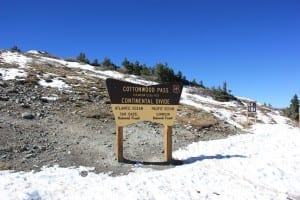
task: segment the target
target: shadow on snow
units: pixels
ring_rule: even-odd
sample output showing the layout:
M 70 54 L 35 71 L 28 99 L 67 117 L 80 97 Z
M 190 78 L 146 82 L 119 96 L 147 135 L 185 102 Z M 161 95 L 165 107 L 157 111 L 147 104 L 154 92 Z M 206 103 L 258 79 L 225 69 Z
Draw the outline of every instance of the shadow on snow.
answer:
M 210 156 L 202 155 L 195 157 L 191 157 L 187 159 L 183 160 L 179 160 L 183 163 L 181 164 L 189 164 L 199 161 L 214 159 L 222 159 L 239 158 L 247 158 L 247 156 L 241 155 L 227 155 L 215 154 L 217 155 Z
M 199 161 L 215 159 L 219 160 L 223 159 L 240 158 L 247 158 L 247 156 L 241 155 L 227 155 L 215 154 L 217 155 L 210 156 L 202 155 L 195 157 L 191 157 L 184 160 L 178 160 L 174 159 L 170 162 L 163 161 L 159 162 L 138 161 L 131 160 L 124 158 L 123 163 L 130 164 L 134 164 L 151 165 L 162 165 L 160 166 L 167 165 L 174 165 L 174 166 L 187 164 L 191 164 Z

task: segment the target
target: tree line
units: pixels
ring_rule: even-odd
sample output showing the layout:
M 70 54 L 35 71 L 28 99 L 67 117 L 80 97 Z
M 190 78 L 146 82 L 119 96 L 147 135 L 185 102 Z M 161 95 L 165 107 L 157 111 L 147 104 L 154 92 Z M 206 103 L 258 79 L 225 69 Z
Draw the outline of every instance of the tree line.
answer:
M 210 90 L 210 93 L 215 100 L 224 102 L 234 100 L 239 100 L 235 96 L 231 94 L 232 91 L 227 89 L 227 83 L 228 82 L 224 81 L 222 86 L 207 88 L 204 85 L 202 80 L 198 82 L 194 79 L 191 81 L 187 80 L 185 75 L 183 75 L 181 71 L 176 72 L 166 63 L 158 63 L 154 66 L 150 67 L 144 64 L 140 64 L 140 61 L 131 62 L 125 58 L 122 63 L 122 67 L 116 65 L 108 58 L 104 58 L 103 63 L 98 63 L 98 60 L 96 58 L 91 64 L 86 57 L 84 53 L 80 53 L 77 59 L 78 61 L 96 66 L 101 66 L 106 69 L 115 70 L 121 69 L 123 73 L 136 75 L 145 77 L 149 79 L 153 79 L 161 83 L 170 82 L 181 82 L 185 85 L 195 86 L 196 87 L 200 87 L 204 89 Z M 294 120 L 299 120 L 299 100 L 297 95 L 295 94 L 291 100 L 291 103 L 289 107 L 283 109 L 284 115 Z M 264 105 L 272 108 L 271 103 L 267 106 L 265 102 Z
M 103 67 L 105 69 L 114 70 L 118 70 L 126 74 L 141 76 L 148 79 L 162 83 L 171 82 L 180 82 L 184 84 L 182 85 L 187 85 L 195 87 L 199 87 L 204 89 L 209 90 L 211 95 L 215 100 L 224 102 L 234 100 L 239 100 L 231 94 L 231 90 L 227 90 L 227 82 L 225 81 L 223 82 L 223 86 L 208 88 L 205 87 L 202 80 L 198 82 L 194 79 L 191 81 L 187 79 L 185 75 L 180 71 L 175 72 L 172 67 L 171 67 L 166 63 L 158 63 L 152 67 L 142 64 L 138 61 L 133 61 L 135 62 L 130 61 L 126 58 L 122 61 L 121 66 L 118 66 L 112 62 L 109 58 L 104 58 L 103 62 L 99 63 L 96 58 L 91 64 L 86 57 L 84 53 L 80 53 L 76 59 L 80 62 L 88 64 L 95 66 Z
M 170 82 L 181 82 L 185 85 L 198 86 L 204 88 L 203 81 L 197 82 L 194 78 L 191 82 L 185 77 L 181 71 L 175 72 L 172 67 L 169 66 L 168 63 L 158 63 L 153 66 L 147 66 L 146 64 L 142 64 L 138 61 L 130 61 L 126 58 L 122 61 L 121 66 L 116 65 L 110 58 L 105 57 L 103 61 L 99 63 L 98 59 L 94 59 L 91 63 L 85 53 L 81 52 L 76 58 L 77 61 L 85 64 L 89 64 L 97 67 L 101 67 L 107 70 L 115 70 L 120 71 L 126 74 L 128 74 L 140 76 L 157 81 L 161 83 Z
M 298 121 L 299 119 L 299 100 L 297 94 L 295 94 L 290 101 L 290 106 L 287 108 L 283 109 L 284 115 L 294 120 Z

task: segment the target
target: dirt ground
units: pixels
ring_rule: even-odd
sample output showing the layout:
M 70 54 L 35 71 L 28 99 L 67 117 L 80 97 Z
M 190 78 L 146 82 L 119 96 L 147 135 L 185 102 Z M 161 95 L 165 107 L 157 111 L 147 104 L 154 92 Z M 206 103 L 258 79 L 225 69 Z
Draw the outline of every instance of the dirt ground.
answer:
M 81 166 L 94 167 L 96 173 L 105 172 L 115 175 L 125 174 L 131 171 L 135 166 L 159 169 L 164 169 L 180 165 L 179 161 L 164 163 L 163 136 L 163 126 L 149 122 L 142 122 L 124 127 L 124 155 L 125 161 L 120 163 L 115 160 L 115 124 L 104 82 L 101 82 L 102 86 L 98 92 L 89 90 L 83 91 L 64 92 L 51 88 L 45 88 L 28 81 L 0 81 L 0 169 L 10 169 L 20 171 L 39 170 L 44 166 L 58 165 L 62 167 L 76 167 Z M 231 125 L 218 120 L 210 113 L 184 105 L 179 105 L 178 118 L 173 128 L 173 151 L 185 147 L 190 143 L 205 140 L 219 139 L 242 132 Z M 58 101 L 46 97 L 58 97 Z

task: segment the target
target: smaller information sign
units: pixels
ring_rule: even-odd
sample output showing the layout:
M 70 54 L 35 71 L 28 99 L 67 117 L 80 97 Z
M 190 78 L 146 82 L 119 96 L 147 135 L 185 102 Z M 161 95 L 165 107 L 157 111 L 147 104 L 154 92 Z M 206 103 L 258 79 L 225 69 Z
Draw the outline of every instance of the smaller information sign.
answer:
M 256 102 L 249 102 L 248 107 L 248 112 L 256 112 Z

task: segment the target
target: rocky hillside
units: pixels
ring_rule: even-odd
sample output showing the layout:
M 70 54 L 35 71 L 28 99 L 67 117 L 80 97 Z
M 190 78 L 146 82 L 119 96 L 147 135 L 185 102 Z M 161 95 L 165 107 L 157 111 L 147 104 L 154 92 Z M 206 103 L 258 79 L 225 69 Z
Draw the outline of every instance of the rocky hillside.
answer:
M 123 163 L 115 162 L 114 150 L 115 124 L 105 83 L 106 78 L 111 77 L 141 84 L 149 85 L 154 83 L 135 76 L 125 75 L 115 71 L 105 71 L 86 64 L 66 61 L 42 52 L 32 51 L 25 53 L 11 52 L 7 50 L 0 50 L 0 169 L 31 170 L 37 170 L 46 165 L 58 165 L 66 167 L 73 166 L 93 166 L 97 172 L 113 172 L 113 174 L 126 173 L 131 170 L 132 164 L 141 163 L 160 169 L 180 164 L 175 162 L 171 165 L 163 165 L 163 138 L 161 125 L 148 122 L 144 122 L 124 127 L 124 156 L 127 160 Z M 223 103 L 215 101 L 210 97 L 195 88 L 186 88 L 183 91 L 181 102 L 178 112 L 176 123 L 173 129 L 173 150 L 179 149 L 195 141 L 217 139 L 246 132 L 248 127 L 245 110 L 248 100 L 242 99 L 238 101 Z M 279 112 L 258 105 L 258 123 L 276 123 L 276 119 L 272 118 L 270 113 L 279 115 Z M 254 122 L 252 117 L 250 124 Z

